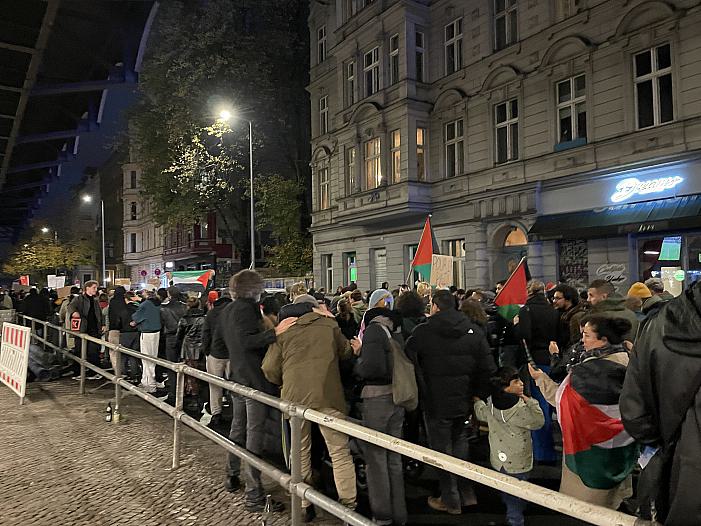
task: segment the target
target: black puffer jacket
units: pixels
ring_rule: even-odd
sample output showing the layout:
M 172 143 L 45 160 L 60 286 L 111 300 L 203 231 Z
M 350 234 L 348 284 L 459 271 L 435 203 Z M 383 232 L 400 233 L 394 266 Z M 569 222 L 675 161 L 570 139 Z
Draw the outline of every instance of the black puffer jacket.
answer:
M 392 368 L 393 362 L 392 349 L 388 335 L 393 338 L 403 348 L 403 338 L 397 329 L 401 324 L 396 324 L 391 318 L 392 311 L 388 309 L 371 309 L 366 315 L 373 311 L 387 311 L 383 312 L 376 312 L 366 327 L 363 337 L 361 353 L 355 365 L 355 372 L 365 385 L 388 385 L 392 383 Z
M 548 347 L 550 341 L 557 341 L 559 318 L 559 314 L 548 302 L 543 293 L 536 293 L 528 298 L 525 305 L 519 311 L 519 322 L 516 327 L 516 332 L 520 340 L 525 339 L 534 361 L 539 365 L 550 365 L 550 358 Z
M 125 301 L 125 289 L 122 287 L 117 287 L 112 298 L 109 302 L 108 312 L 109 324 L 108 330 L 121 330 L 121 321 L 127 314 L 127 305 Z M 131 320 L 130 314 L 128 319 Z
M 483 331 L 460 312 L 453 310 L 439 312 L 428 318 L 427 322 L 417 325 L 407 343 L 407 355 L 415 359 L 423 407 L 430 418 L 449 418 L 466 416 L 472 404 L 471 397 L 475 395 L 485 399 L 490 393 L 489 378 L 495 374 L 496 367 Z
M 698 484 L 701 479 L 701 391 L 698 386 L 701 381 L 701 282 L 697 282 L 694 286 L 678 297 L 668 302 L 657 315 L 646 323 L 638 335 L 628 368 L 620 400 L 620 408 L 625 429 L 638 441 L 645 444 L 661 445 L 663 449 L 673 446 L 676 431 L 681 428 L 669 479 L 655 481 L 660 487 L 669 488 L 670 510 L 664 525 L 669 526 L 696 526 L 701 524 L 701 502 L 698 491 Z M 641 483 L 647 474 L 643 471 Z

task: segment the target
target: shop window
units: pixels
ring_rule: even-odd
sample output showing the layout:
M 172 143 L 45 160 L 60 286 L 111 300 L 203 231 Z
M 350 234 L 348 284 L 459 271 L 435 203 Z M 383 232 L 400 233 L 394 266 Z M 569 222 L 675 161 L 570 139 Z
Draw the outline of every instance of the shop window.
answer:
M 514 228 L 506 237 L 504 241 L 504 247 L 516 246 L 520 246 L 527 245 L 528 241 L 526 235 L 522 230 L 518 228 Z
M 683 268 L 682 245 L 682 236 L 668 236 L 657 238 L 641 239 L 638 243 L 638 265 L 640 281 L 644 281 L 650 278 L 661 278 L 667 291 L 676 296 L 680 294 L 683 288 L 683 283 L 685 279 L 685 273 Z
M 634 71 L 637 127 L 640 129 L 658 125 L 672 121 L 674 117 L 673 112 L 672 71 L 670 44 L 665 44 L 634 55 Z

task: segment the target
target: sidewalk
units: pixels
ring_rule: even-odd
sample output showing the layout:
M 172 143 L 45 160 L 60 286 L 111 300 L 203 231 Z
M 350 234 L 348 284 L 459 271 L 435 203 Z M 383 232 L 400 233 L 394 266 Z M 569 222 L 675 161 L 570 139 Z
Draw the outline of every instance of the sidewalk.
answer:
M 225 451 L 183 426 L 180 470 L 171 471 L 172 439 L 172 420 L 156 408 L 133 396 L 126 396 L 122 405 L 126 420 L 119 424 L 105 423 L 105 409 L 114 389 L 108 385 L 94 394 L 79 397 L 77 382 L 68 379 L 57 382 L 29 384 L 24 406 L 19 406 L 19 399 L 5 386 L 0 384 L 0 522 L 4 526 L 84 526 L 123 525 L 154 526 L 261 525 L 262 515 L 245 512 L 242 491 L 231 494 L 223 489 Z M 271 514 L 268 525 L 289 524 L 289 515 Z M 88 382 L 88 391 L 98 386 L 99 382 Z

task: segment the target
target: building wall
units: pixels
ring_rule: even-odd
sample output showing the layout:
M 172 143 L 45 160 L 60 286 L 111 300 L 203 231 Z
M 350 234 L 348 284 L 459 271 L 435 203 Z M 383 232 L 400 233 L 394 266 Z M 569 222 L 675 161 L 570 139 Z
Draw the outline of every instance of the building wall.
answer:
M 348 17 L 349 0 L 337 0 L 328 6 L 312 1 L 309 22 L 311 41 L 311 104 L 314 260 L 316 279 L 322 278 L 321 254 L 333 254 L 334 268 L 341 268 L 343 252 L 355 249 L 360 269 L 359 286 L 372 287 L 370 261 L 373 248 L 386 245 L 389 281 L 406 279 L 407 263 L 403 245 L 417 243 L 426 213 L 433 213 L 432 221 L 438 240 L 465 238 L 465 286 L 487 286 L 506 275 L 508 261 L 525 249 L 533 275 L 554 281 L 557 277 L 557 244 L 530 242 L 526 248 L 504 250 L 504 233 L 515 227 L 526 232 L 538 213 L 538 197 L 541 186 L 570 177 L 590 177 L 622 167 L 651 164 L 692 155 L 701 145 L 701 7 L 694 1 L 654 2 L 620 0 L 516 1 L 518 36 L 512 44 L 496 51 L 493 3 L 475 0 L 461 1 L 375 0 Z M 633 60 L 637 53 L 666 43 L 670 44 L 674 119 L 670 122 L 640 130 L 637 125 Z M 556 86 L 559 81 L 584 73 L 587 142 L 558 144 Z M 498 164 L 496 155 L 495 106 L 512 98 L 518 102 L 518 159 Z M 380 90 L 369 96 L 357 88 L 354 104 L 349 104 L 346 79 L 348 61 L 356 60 L 356 86 L 363 83 L 363 54 L 378 45 L 380 51 Z M 447 178 L 445 133 L 448 122 L 463 120 L 463 170 Z M 367 139 L 380 138 L 383 182 L 377 189 L 365 187 L 362 149 Z M 626 260 L 627 239 L 590 242 L 590 264 L 594 275 L 602 262 Z M 459 19 L 462 23 L 462 67 L 446 76 L 445 27 Z M 427 181 L 417 181 L 416 127 L 427 128 Z M 401 174 L 398 183 L 389 181 L 391 132 L 397 128 L 401 134 Z M 424 33 L 427 82 L 416 81 L 416 31 Z M 399 81 L 390 85 L 390 40 L 395 33 L 399 35 Z M 327 96 L 329 111 L 329 133 L 320 133 L 319 98 Z M 317 65 L 317 30 L 326 25 L 327 58 Z M 355 185 L 349 188 L 346 155 L 351 147 L 356 148 Z M 319 176 L 328 169 L 330 201 L 322 208 Z

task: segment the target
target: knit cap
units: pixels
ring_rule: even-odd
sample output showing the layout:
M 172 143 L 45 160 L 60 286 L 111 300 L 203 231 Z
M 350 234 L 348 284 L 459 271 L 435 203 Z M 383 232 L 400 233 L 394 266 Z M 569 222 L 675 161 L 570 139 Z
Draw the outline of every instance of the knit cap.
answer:
M 377 306 L 378 302 L 385 298 L 391 297 L 391 293 L 385 289 L 377 289 L 371 294 L 368 306 L 371 309 Z M 387 302 L 390 303 L 392 302 Z
M 629 289 L 627 293 L 628 296 L 634 296 L 642 299 L 651 298 L 652 294 L 650 290 L 644 283 L 640 282 L 635 282 Z

